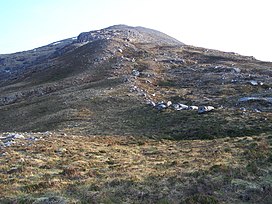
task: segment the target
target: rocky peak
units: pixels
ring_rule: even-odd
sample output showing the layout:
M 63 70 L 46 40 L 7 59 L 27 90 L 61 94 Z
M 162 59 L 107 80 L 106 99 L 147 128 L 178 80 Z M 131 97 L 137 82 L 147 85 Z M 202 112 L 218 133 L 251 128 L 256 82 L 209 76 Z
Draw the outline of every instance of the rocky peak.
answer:
M 157 44 L 174 45 L 184 45 L 181 42 L 161 32 L 154 30 L 142 27 L 134 27 L 123 25 L 115 25 L 104 29 L 87 32 L 82 33 L 78 36 L 77 41 L 81 43 L 84 42 L 92 42 L 97 40 L 108 39 L 118 38 L 127 41 L 139 42 L 144 43 L 153 43 Z

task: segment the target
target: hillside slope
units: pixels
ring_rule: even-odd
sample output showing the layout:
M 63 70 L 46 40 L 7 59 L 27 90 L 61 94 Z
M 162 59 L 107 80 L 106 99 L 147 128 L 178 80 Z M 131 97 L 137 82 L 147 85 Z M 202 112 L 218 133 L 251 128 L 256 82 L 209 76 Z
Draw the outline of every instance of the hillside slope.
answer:
M 1 60 L 0 97 L 0 131 L 38 131 L 57 130 L 77 134 L 108 135 L 127 135 L 184 139 L 194 139 L 252 135 L 271 132 L 272 128 L 272 118 L 271 114 L 272 106 L 271 98 L 272 94 L 272 63 L 258 61 L 252 57 L 195 47 L 186 45 L 160 32 L 140 27 L 132 27 L 120 25 L 80 34 L 77 39 L 73 38 L 51 44 L 34 50 L 8 55 L 0 55 Z M 213 106 L 215 110 L 206 114 L 199 114 L 193 110 L 186 110 L 178 111 L 171 107 L 159 111 L 146 103 L 157 104 L 161 101 L 170 101 L 174 104 L 180 103 L 191 106 Z

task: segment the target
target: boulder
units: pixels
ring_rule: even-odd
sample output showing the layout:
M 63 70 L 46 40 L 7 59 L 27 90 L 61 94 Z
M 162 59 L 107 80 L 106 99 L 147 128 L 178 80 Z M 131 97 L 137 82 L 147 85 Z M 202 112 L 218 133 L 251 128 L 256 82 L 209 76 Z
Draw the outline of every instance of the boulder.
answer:
M 254 80 L 251 80 L 249 83 L 253 86 L 257 86 L 258 84 L 258 82 Z
M 154 107 L 158 110 L 162 110 L 167 108 L 167 105 L 165 104 L 158 104 Z
M 173 109 L 176 110 L 180 110 L 179 107 L 179 105 L 177 104 L 172 104 Z
M 198 106 L 189 106 L 189 108 L 187 109 L 192 110 L 198 110 Z
M 253 80 L 249 81 L 249 82 L 252 86 L 256 86 L 260 85 L 260 86 L 264 85 L 264 83 L 259 81 Z
M 184 104 L 178 103 L 180 104 L 178 104 L 182 111 L 183 110 L 188 110 L 189 106 Z
M 174 110 L 179 110 L 177 111 L 182 110 L 188 110 L 189 106 L 188 106 L 184 104 L 179 103 L 175 104 L 172 104 L 172 108 L 173 106 Z
M 241 71 L 241 69 L 239 68 L 234 67 L 233 70 L 235 73 L 240 73 Z
M 16 133 L 11 135 L 14 139 L 25 139 L 24 135 Z
M 166 104 L 167 107 L 171 106 L 172 104 L 171 100 L 170 102 L 169 100 Z
M 213 106 L 201 106 L 199 107 L 198 108 L 198 112 L 199 114 L 209 112 L 215 109 Z
M 12 146 L 10 145 L 15 144 L 15 141 L 6 141 L 5 143 L 4 141 L 4 146 L 7 147 Z
M 132 70 L 132 75 L 138 77 L 136 76 L 140 76 L 140 72 L 137 70 Z

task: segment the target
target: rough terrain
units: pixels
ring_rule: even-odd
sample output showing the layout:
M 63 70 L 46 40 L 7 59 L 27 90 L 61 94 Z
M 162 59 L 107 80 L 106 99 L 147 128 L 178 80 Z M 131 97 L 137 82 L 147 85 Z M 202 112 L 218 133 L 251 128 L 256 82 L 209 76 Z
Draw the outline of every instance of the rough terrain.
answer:
M 272 156 L 271 152 L 272 144 L 272 136 L 263 135 L 251 137 L 227 138 L 212 140 L 189 140 L 185 141 L 163 140 L 158 140 L 128 136 L 93 136 L 67 135 L 58 133 L 46 132 L 44 133 L 16 133 L 22 137 L 14 140 L 13 144 L 8 147 L 2 148 L 0 152 L 0 177 L 1 181 L 0 190 L 0 203 L 187 203 L 269 203 L 272 198 Z M 6 137 L 15 133 L 5 133 Z
M 160 32 L 146 28 L 118 25 L 100 30 L 83 33 L 77 37 L 55 42 L 33 50 L 0 56 L 0 191 L 1 203 L 270 203 L 272 182 L 271 149 L 272 125 L 272 63 L 259 61 L 253 57 L 186 45 Z

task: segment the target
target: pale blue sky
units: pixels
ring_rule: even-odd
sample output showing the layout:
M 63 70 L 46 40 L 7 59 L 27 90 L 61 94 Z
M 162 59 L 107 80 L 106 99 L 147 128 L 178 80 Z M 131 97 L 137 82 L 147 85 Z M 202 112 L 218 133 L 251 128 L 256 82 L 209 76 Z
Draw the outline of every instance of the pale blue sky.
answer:
M 272 16 L 270 0 L 160 0 L 0 0 L 0 53 L 8 53 L 32 49 L 36 47 L 48 44 L 52 42 L 76 36 L 81 32 L 104 28 L 116 24 L 125 24 L 133 26 L 143 26 L 159 30 L 168 34 L 187 44 L 203 47 L 217 49 L 224 51 L 231 51 L 246 55 L 254 56 L 259 59 L 272 61 L 272 31 L 270 27 Z

